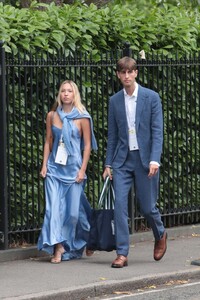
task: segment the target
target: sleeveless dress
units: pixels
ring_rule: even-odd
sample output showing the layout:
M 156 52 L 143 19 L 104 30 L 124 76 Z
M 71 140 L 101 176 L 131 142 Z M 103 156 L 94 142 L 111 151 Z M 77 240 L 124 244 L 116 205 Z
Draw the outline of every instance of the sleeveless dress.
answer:
M 87 179 L 82 183 L 77 183 L 75 180 L 78 172 L 82 164 L 81 145 L 81 139 L 79 131 L 73 120 L 70 119 L 72 131 L 71 139 L 73 151 L 72 155 L 68 156 L 66 165 L 55 163 L 55 159 L 60 138 L 63 130 L 52 125 L 53 141 L 52 151 L 49 156 L 47 166 L 47 174 L 45 180 L 45 195 L 46 207 L 43 225 L 38 241 L 38 249 L 46 252 L 52 255 L 54 252 L 54 245 L 61 242 L 66 252 L 62 256 L 62 260 L 68 260 L 77 258 L 81 258 L 88 238 L 90 227 L 89 221 L 91 210 L 90 205 L 84 193 L 84 187 Z

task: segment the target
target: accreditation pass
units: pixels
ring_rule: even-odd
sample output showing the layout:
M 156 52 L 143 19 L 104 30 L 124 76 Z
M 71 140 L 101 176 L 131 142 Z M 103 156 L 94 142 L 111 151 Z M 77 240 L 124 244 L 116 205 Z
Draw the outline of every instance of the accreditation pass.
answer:
M 131 127 L 129 130 L 129 145 L 130 151 L 132 150 L 136 150 L 138 149 L 138 145 L 137 140 L 135 127 Z
M 56 155 L 55 162 L 62 165 L 66 165 L 68 156 L 64 142 L 61 140 L 60 139 Z

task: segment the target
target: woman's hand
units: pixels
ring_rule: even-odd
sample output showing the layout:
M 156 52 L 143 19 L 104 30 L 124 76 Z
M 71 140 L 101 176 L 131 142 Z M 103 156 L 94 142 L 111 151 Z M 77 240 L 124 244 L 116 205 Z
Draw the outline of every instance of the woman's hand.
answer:
M 84 171 L 80 169 L 77 175 L 76 180 L 77 183 L 81 183 L 85 178 L 85 172 Z
M 47 173 L 47 167 L 45 166 L 43 166 L 41 170 L 40 174 L 42 178 L 45 178 Z

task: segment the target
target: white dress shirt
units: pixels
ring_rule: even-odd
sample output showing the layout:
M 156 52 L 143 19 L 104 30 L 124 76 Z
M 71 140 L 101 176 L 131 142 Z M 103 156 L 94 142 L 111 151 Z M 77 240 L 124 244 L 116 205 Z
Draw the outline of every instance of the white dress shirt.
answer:
M 129 139 L 129 147 L 130 151 L 139 149 L 138 146 L 136 132 L 135 119 L 136 113 L 136 109 L 138 90 L 138 85 L 139 84 L 135 83 L 135 89 L 132 95 L 128 95 L 125 89 L 124 90 L 125 105 L 127 121 L 128 125 Z
M 124 90 L 125 104 L 127 121 L 128 125 L 129 137 L 129 147 L 130 151 L 139 149 L 137 141 L 136 126 L 135 127 L 136 120 L 135 122 L 136 113 L 136 109 L 138 93 L 138 85 L 136 81 L 135 83 L 135 89 L 132 95 L 128 95 L 125 89 L 122 90 Z M 150 164 L 155 164 L 159 166 L 161 165 L 158 162 L 152 161 L 151 160 Z M 131 131 L 135 133 L 132 133 L 136 135 L 134 137 L 130 138 L 130 133 Z M 132 143 L 131 141 L 132 139 Z

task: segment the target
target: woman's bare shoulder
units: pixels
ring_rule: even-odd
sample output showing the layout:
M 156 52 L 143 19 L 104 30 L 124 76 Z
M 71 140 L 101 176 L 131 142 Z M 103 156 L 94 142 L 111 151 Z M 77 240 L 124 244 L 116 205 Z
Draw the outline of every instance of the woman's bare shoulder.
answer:
M 47 114 L 47 116 L 48 118 L 53 117 L 53 116 L 55 112 L 53 111 L 49 111 Z

